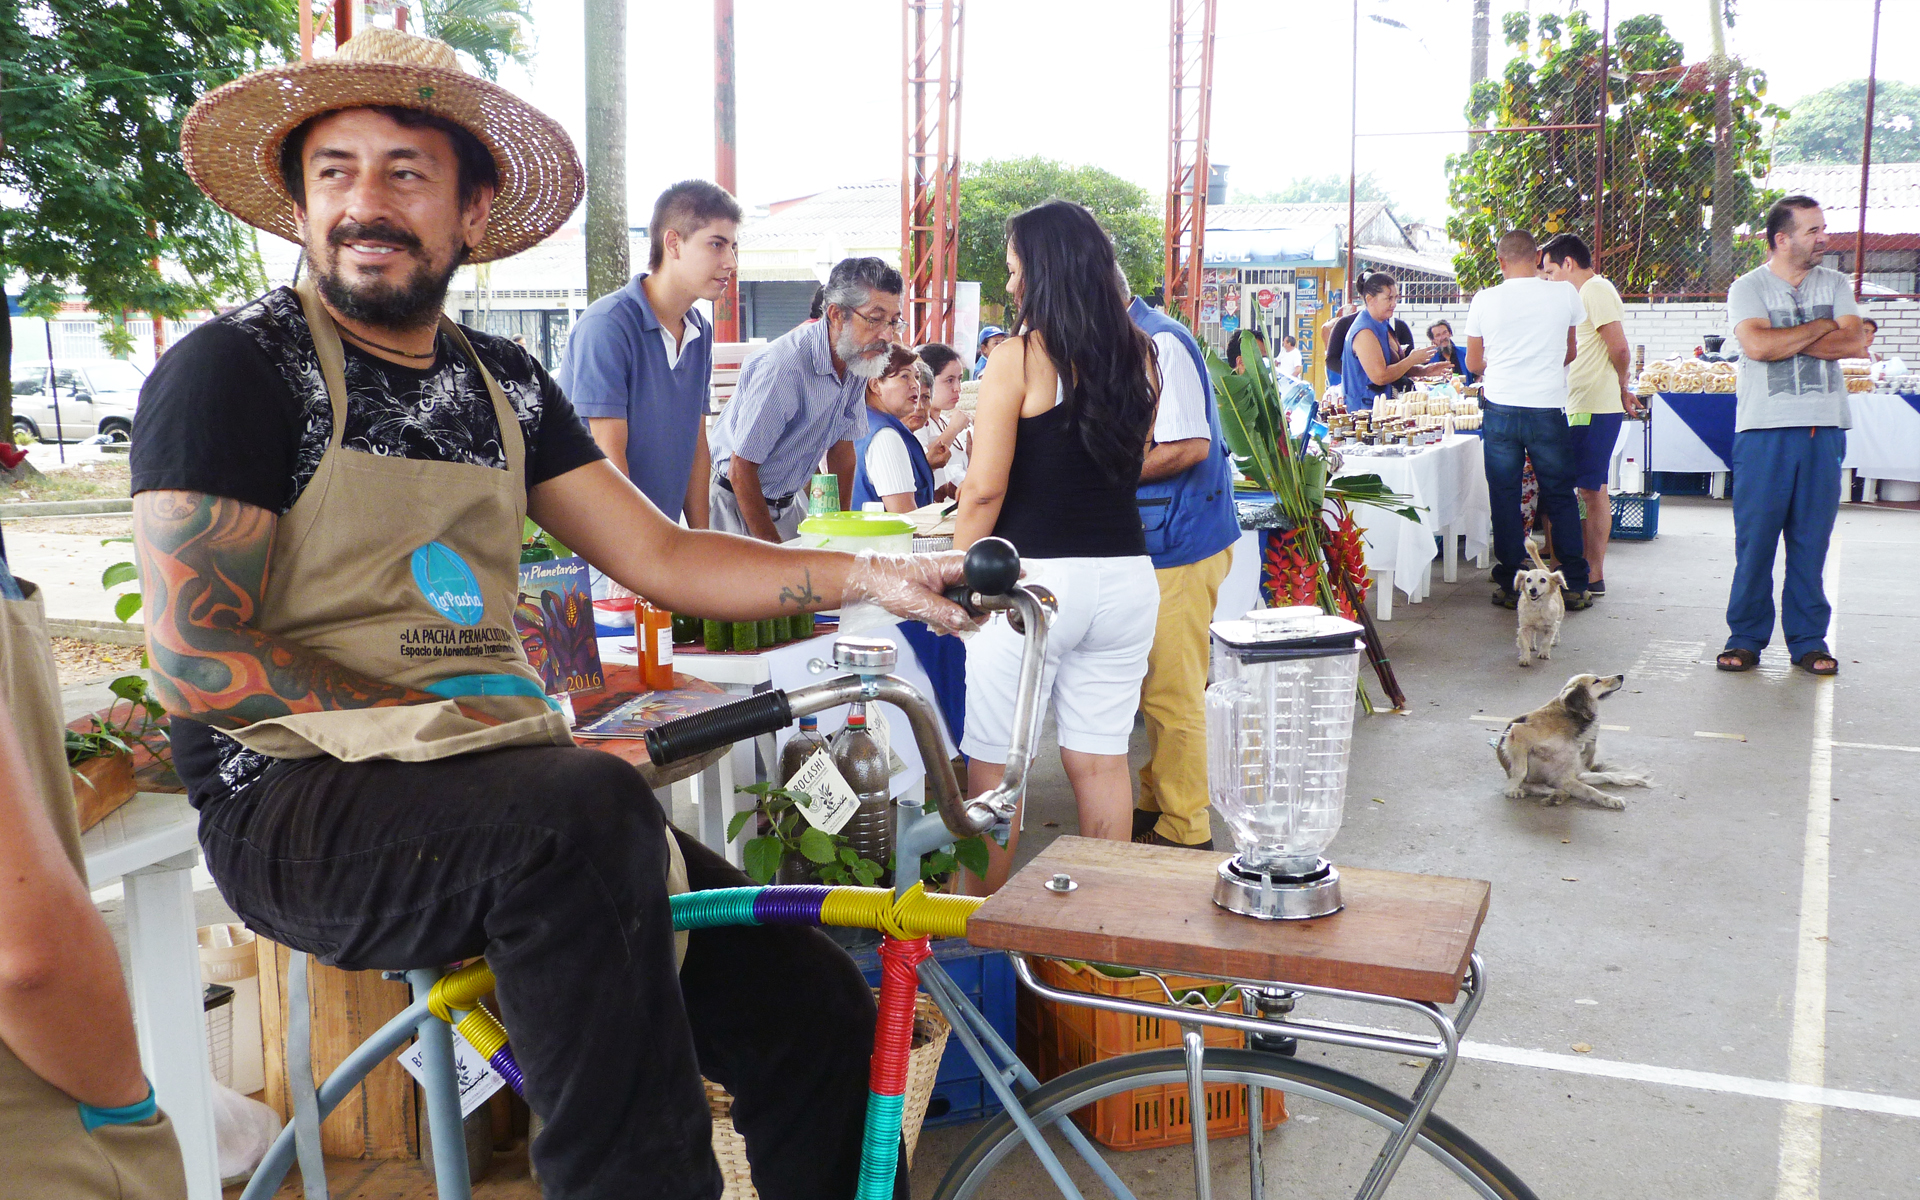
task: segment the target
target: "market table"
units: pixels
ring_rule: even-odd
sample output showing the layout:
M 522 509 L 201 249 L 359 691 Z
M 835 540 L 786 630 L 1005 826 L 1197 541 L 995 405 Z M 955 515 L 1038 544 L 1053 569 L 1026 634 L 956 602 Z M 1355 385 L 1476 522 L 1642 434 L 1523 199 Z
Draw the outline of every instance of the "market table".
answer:
M 1491 512 L 1485 475 L 1482 438 L 1469 434 L 1458 434 L 1402 457 L 1344 453 L 1338 476 L 1377 474 L 1389 489 L 1409 497 L 1420 515 L 1418 521 L 1372 506 L 1353 506 L 1354 519 L 1364 534 L 1368 572 L 1373 577 L 1376 619 L 1391 620 L 1393 588 L 1399 588 L 1412 604 L 1422 602 L 1430 592 L 1431 562 L 1441 556 L 1444 581 L 1458 580 L 1458 538 L 1465 537 L 1467 554 L 1483 567 L 1491 546 Z M 1262 605 L 1260 582 L 1264 543 L 1263 531 L 1247 530 L 1236 545 L 1234 561 L 1216 607 L 1216 619 L 1230 619 Z M 1265 492 L 1239 492 L 1239 501 L 1271 499 Z
M 1724 496 L 1725 474 L 1731 470 L 1737 401 L 1733 393 L 1657 393 L 1649 398 L 1653 419 L 1653 437 L 1648 469 L 1663 472 L 1715 474 L 1711 495 Z M 1870 490 L 1876 480 L 1920 481 L 1920 394 L 1856 393 L 1848 397 L 1852 423 L 1842 467 L 1867 479 Z M 1644 445 L 1645 423 L 1625 420 L 1622 424 L 1619 446 L 1633 448 Z M 1851 492 L 1849 480 L 1843 495 Z

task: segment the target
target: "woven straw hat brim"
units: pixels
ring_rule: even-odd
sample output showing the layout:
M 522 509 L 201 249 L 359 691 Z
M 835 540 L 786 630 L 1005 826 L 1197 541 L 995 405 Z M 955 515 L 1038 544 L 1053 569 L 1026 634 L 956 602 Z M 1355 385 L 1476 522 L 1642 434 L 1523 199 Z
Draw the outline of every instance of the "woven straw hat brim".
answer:
M 483 240 L 470 252 L 469 263 L 504 258 L 536 244 L 560 227 L 581 201 L 585 177 L 572 141 L 560 124 L 503 88 L 458 70 L 415 65 L 324 59 L 256 72 L 208 93 L 191 109 L 180 135 L 185 166 L 195 183 L 220 207 L 249 224 L 300 244 L 303 240 L 292 202 L 279 175 L 279 154 L 283 139 L 309 117 L 336 110 L 388 105 L 418 109 L 452 120 L 474 133 L 492 153 L 500 183 Z

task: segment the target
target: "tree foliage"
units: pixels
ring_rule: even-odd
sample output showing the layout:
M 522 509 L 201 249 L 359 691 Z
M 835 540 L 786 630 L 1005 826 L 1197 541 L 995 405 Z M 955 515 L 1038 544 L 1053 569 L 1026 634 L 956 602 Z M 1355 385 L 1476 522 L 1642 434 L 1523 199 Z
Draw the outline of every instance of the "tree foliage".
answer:
M 1235 192 L 1231 202 L 1242 204 L 1290 204 L 1347 202 L 1349 194 L 1349 183 L 1347 177 L 1335 174 L 1320 176 L 1299 176 L 1277 189 L 1262 193 Z M 1359 175 L 1354 181 L 1354 197 L 1361 202 L 1386 201 L 1391 205 L 1393 200 L 1371 171 Z
M 958 227 L 958 270 L 960 278 L 980 281 L 982 303 L 1008 305 L 1005 258 L 1007 218 L 1054 197 L 1085 205 L 1114 241 L 1119 261 L 1132 288 L 1143 295 L 1157 285 L 1162 270 L 1163 222 L 1145 189 L 1098 167 L 1073 166 L 1037 157 L 1006 160 L 989 160 L 967 164 L 962 177 Z
M 472 59 L 483 77 L 496 81 L 501 64 L 509 59 L 526 68 L 532 61 L 531 13 L 527 0 L 417 0 L 425 34 L 442 40 Z
M 0 0 L 0 188 L 8 197 L 0 212 L 0 277 L 25 276 L 21 307 L 33 315 L 51 316 L 73 286 L 98 313 L 152 312 L 172 318 L 265 287 L 250 232 L 207 201 L 185 173 L 179 150 L 179 131 L 190 106 L 207 90 L 246 72 L 284 59 L 296 34 L 296 8 L 282 0 L 130 0 L 110 5 L 91 0 Z M 10 418 L 11 344 L 0 358 L 0 422 Z M 124 350 L 129 336 L 117 326 L 106 337 Z
M 1601 270 L 1626 294 L 1699 292 L 1707 273 L 1714 169 L 1714 94 L 1707 64 L 1686 65 L 1683 48 L 1656 14 L 1623 19 L 1614 29 Z M 1597 136 L 1591 131 L 1481 134 L 1474 149 L 1448 158 L 1451 207 L 1447 234 L 1462 248 L 1454 260 L 1462 288 L 1473 290 L 1500 280 L 1493 244 L 1507 229 L 1525 229 L 1542 238 L 1567 229 L 1593 240 Z M 1566 16 L 1507 13 L 1504 40 L 1518 52 L 1501 80 L 1483 80 L 1470 95 L 1467 117 L 1490 126 L 1593 123 L 1600 116 L 1600 33 L 1579 9 Z M 1761 121 L 1784 113 L 1765 99 L 1765 74 L 1735 63 L 1730 85 L 1734 160 L 1733 226 L 1756 224 L 1769 198 L 1755 182 L 1768 170 Z M 1758 242 L 1743 242 L 1738 264 L 1758 259 Z
M 1791 115 L 1777 127 L 1771 145 L 1773 157 L 1784 162 L 1860 164 L 1865 124 L 1867 82 L 1864 78 L 1841 83 L 1809 95 L 1791 106 Z M 1872 151 L 1874 163 L 1920 163 L 1920 87 L 1880 78 L 1875 85 L 1875 115 Z

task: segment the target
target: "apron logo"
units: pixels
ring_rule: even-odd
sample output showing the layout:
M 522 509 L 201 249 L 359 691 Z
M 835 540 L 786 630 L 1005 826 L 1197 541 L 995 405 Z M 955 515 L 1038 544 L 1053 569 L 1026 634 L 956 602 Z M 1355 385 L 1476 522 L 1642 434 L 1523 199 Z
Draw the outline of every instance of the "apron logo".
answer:
M 484 599 L 473 571 L 455 551 L 435 540 L 424 545 L 414 551 L 411 558 L 412 575 L 424 598 L 440 614 L 457 625 L 470 626 L 480 623 L 484 613 Z

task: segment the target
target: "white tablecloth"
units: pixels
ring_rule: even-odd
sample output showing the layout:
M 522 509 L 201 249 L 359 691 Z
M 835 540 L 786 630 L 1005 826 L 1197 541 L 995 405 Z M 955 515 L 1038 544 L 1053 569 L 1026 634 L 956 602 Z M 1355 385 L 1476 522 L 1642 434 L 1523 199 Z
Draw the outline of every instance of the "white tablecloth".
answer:
M 1920 481 L 1920 414 L 1899 394 L 1863 393 L 1848 397 L 1852 424 L 1843 466 L 1866 478 Z M 1670 407 L 1662 396 L 1650 397 L 1654 418 L 1654 436 L 1649 469 L 1663 472 L 1713 473 L 1730 471 L 1732 465 L 1717 455 Z M 1618 447 L 1628 457 L 1638 459 L 1643 452 L 1645 432 L 1642 422 L 1629 420 L 1622 423 Z M 1735 406 L 1735 397 L 1728 393 L 1723 400 L 1729 410 Z
M 1865 478 L 1920 482 L 1920 414 L 1903 396 L 1887 394 L 1862 394 L 1849 397 L 1852 425 L 1847 441 L 1847 452 L 1842 465 Z
M 1394 586 L 1414 599 L 1425 594 L 1429 565 L 1438 555 L 1435 538 L 1445 530 L 1465 537 L 1468 558 L 1478 558 L 1491 543 L 1490 503 L 1485 474 L 1482 438 L 1471 435 L 1456 435 L 1437 445 L 1404 457 L 1346 456 L 1340 475 L 1377 474 L 1391 490 L 1412 497 L 1412 504 L 1421 511 L 1417 522 L 1373 506 L 1355 506 L 1354 515 L 1365 536 L 1368 569 L 1392 572 Z

